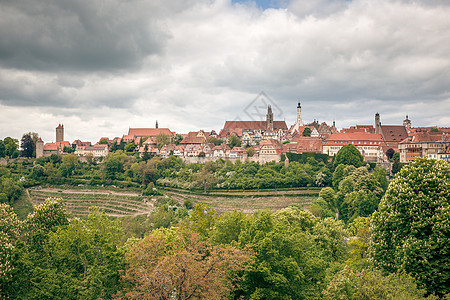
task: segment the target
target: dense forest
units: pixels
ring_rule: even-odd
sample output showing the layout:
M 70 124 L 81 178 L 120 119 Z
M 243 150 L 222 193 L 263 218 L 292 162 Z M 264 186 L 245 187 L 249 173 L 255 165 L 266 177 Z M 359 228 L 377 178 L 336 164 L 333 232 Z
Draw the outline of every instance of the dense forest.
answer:
M 81 163 L 74 155 L 54 156 L 32 160 L 14 160 L 0 168 L 0 297 L 15 299 L 435 299 L 446 296 L 450 291 L 449 252 L 450 220 L 450 168 L 448 162 L 419 159 L 403 168 L 394 178 L 390 178 L 384 169 L 367 165 L 351 148 L 331 159 L 312 155 L 290 156 L 288 162 L 259 164 L 219 161 L 202 164 L 186 164 L 174 157 L 163 159 L 157 157 L 145 160 L 119 152 L 111 153 L 101 165 L 91 161 Z M 49 185 L 110 185 L 147 194 L 164 194 L 164 186 L 192 190 L 202 193 L 218 190 L 287 189 L 322 187 L 319 196 L 306 211 L 295 205 L 276 211 L 263 210 L 248 214 L 235 210 L 220 214 L 205 204 L 180 203 L 169 197 L 160 197 L 151 215 L 132 218 L 111 218 L 94 206 L 87 217 L 77 218 L 69 214 L 64 207 L 64 199 L 50 198 L 27 214 L 18 213 L 16 202 L 27 187 Z

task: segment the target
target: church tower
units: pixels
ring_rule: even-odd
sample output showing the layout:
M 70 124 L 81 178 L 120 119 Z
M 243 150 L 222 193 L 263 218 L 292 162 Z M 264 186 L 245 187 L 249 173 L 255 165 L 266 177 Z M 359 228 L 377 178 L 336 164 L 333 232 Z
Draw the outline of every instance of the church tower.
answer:
M 377 134 L 381 134 L 381 127 L 380 114 L 377 112 L 375 115 L 375 133 Z
M 63 125 L 59 124 L 57 128 L 56 129 L 56 142 L 60 142 L 64 141 L 64 129 Z
M 272 130 L 272 131 L 274 130 L 273 121 L 273 115 L 272 110 L 270 104 L 268 107 L 268 111 L 266 116 L 267 130 Z
M 406 119 L 404 120 L 403 121 L 403 125 L 407 130 L 408 132 L 411 128 L 411 120 L 408 119 L 408 115 L 406 115 Z
M 302 116 L 301 105 L 300 101 L 298 102 L 297 111 L 297 122 L 298 126 L 304 126 L 304 124 L 302 120 Z
M 156 120 L 155 128 L 158 128 L 158 121 Z

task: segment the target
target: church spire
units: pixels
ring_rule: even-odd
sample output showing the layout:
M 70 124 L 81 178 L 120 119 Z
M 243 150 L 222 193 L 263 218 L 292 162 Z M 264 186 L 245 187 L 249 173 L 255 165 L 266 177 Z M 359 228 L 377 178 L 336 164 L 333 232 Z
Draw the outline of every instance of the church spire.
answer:
M 155 128 L 158 128 L 158 121 L 156 120 Z
M 266 118 L 267 126 L 267 130 L 274 130 L 273 121 L 273 113 L 271 107 L 271 105 L 268 105 L 268 110 Z

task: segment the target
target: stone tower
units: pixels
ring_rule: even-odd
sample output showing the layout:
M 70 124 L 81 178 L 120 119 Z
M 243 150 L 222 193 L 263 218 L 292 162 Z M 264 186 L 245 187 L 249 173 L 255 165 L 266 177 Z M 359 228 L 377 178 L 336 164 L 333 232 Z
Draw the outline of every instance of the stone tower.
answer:
M 38 158 L 43 157 L 44 153 L 44 144 L 43 140 L 39 137 L 39 138 L 36 142 L 36 158 Z
M 59 124 L 57 128 L 56 129 L 56 142 L 60 142 L 64 141 L 64 129 L 63 125 Z
M 403 121 L 403 125 L 407 130 L 408 132 L 411 128 L 411 120 L 408 119 L 408 115 L 406 115 L 406 119 L 404 120 Z
M 301 105 L 300 101 L 298 102 L 297 111 L 297 122 L 298 126 L 304 126 L 304 124 L 302 120 L 302 116 Z
M 266 116 L 267 130 L 272 130 L 272 131 L 274 130 L 273 123 L 273 113 L 270 105 L 268 105 L 268 111 Z
M 377 112 L 375 115 L 375 133 L 377 134 L 381 134 L 381 127 L 380 114 Z

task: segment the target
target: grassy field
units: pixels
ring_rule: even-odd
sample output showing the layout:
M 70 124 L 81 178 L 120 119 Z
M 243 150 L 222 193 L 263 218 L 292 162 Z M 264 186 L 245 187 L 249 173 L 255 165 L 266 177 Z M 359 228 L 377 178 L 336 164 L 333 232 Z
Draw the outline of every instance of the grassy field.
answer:
M 154 204 L 158 197 L 172 198 L 182 204 L 188 200 L 192 203 L 205 203 L 216 209 L 219 213 L 235 209 L 250 213 L 262 209 L 277 210 L 295 204 L 307 210 L 312 201 L 318 197 L 319 189 L 309 189 L 253 191 L 217 191 L 206 194 L 177 189 L 160 189 L 163 195 L 155 197 L 143 197 L 134 190 L 119 190 L 112 188 L 94 189 L 86 187 L 82 188 L 72 188 L 68 186 L 55 186 L 53 187 L 27 189 L 15 207 L 20 217 L 23 218 L 32 211 L 32 207 L 38 205 L 50 197 L 59 197 L 64 199 L 67 210 L 75 216 L 81 217 L 88 215 L 90 206 L 97 206 L 105 211 L 108 215 L 118 217 L 144 215 L 152 211 Z

